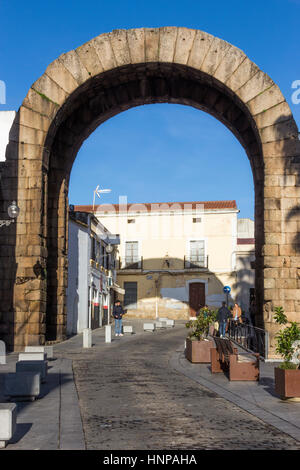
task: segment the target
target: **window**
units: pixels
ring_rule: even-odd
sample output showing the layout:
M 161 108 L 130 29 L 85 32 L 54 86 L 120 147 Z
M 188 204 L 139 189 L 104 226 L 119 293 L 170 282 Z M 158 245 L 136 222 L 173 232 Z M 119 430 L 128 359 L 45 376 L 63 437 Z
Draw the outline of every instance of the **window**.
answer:
M 100 264 L 103 268 L 104 267 L 105 261 L 105 249 L 103 243 L 101 243 L 100 246 Z
M 138 263 L 139 260 L 138 255 L 138 242 L 136 241 L 129 241 L 131 242 L 126 242 L 125 251 L 125 257 L 126 265 Z
M 190 241 L 190 256 L 189 260 L 192 268 L 194 264 L 197 267 L 204 267 L 205 265 L 205 244 L 204 240 L 192 240 L 194 241 Z
M 127 307 L 131 309 L 136 309 L 137 307 L 137 282 L 124 282 L 125 295 L 124 296 L 124 307 Z
M 91 251 L 90 258 L 95 261 L 96 261 L 96 241 L 94 237 L 91 237 Z

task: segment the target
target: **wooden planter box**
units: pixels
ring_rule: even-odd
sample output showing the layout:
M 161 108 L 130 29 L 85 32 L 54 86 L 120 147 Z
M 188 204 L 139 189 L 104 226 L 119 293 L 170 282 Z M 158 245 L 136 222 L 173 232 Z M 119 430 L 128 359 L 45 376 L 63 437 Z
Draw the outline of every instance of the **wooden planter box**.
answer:
M 287 370 L 279 368 L 274 368 L 275 376 L 275 391 L 278 396 L 283 399 L 292 398 L 300 398 L 300 369 L 292 370 Z
M 193 340 L 193 342 L 190 338 L 186 338 L 186 357 L 190 362 L 195 363 L 210 363 L 211 359 L 211 355 L 210 351 L 214 346 L 213 341 L 207 341 L 201 340 L 203 341 Z

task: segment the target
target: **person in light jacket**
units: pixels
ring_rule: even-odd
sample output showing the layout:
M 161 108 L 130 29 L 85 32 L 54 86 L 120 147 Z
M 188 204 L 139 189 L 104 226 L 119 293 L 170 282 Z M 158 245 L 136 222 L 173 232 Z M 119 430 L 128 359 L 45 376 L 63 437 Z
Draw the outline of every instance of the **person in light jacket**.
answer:
M 232 318 L 237 324 L 242 323 L 242 311 L 238 304 L 239 303 L 235 303 L 233 308 L 232 311 Z

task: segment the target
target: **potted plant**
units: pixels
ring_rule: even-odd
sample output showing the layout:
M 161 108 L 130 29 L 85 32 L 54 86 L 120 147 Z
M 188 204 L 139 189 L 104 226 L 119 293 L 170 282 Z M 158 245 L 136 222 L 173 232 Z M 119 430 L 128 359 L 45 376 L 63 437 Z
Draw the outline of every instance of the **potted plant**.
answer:
M 213 341 L 208 339 L 209 328 L 212 322 L 214 322 L 216 317 L 215 312 L 211 310 L 207 307 L 202 307 L 197 316 L 196 320 L 192 320 L 186 323 L 186 327 L 191 330 L 186 340 L 186 357 L 190 362 L 195 363 L 210 363 L 210 349 L 214 346 Z
M 300 401 L 300 370 L 299 366 L 300 362 L 300 328 L 297 322 L 290 322 L 290 325 L 279 331 L 275 337 L 277 341 L 276 351 L 283 357 L 284 362 L 275 368 L 275 392 L 283 399 L 287 399 Z M 276 307 L 274 317 L 276 322 L 281 325 L 287 325 L 288 321 L 286 316 L 282 307 Z

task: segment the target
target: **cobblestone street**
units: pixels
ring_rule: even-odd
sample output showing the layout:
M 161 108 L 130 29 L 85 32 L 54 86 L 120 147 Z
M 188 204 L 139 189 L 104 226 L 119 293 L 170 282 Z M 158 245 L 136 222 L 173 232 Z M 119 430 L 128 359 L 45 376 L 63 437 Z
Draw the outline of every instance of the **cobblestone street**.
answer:
M 79 357 L 68 351 L 68 356 L 74 360 L 73 365 L 80 404 L 87 449 L 131 449 L 140 450 L 155 449 L 300 449 L 300 443 L 222 398 L 172 369 L 168 361 L 176 350 L 182 349 L 186 331 L 182 324 L 174 329 L 138 335 L 131 337 L 115 338 L 112 344 L 100 349 L 96 346 Z

